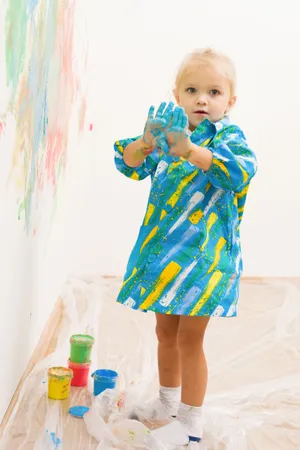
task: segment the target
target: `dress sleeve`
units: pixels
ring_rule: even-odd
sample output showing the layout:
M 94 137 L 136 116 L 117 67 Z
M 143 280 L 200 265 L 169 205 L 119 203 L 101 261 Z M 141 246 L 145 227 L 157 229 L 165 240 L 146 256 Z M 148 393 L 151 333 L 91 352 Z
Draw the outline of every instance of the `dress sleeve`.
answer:
M 127 165 L 124 161 L 123 156 L 124 150 L 130 143 L 135 141 L 141 137 L 139 135 L 138 137 L 119 140 L 114 143 L 114 149 L 115 155 L 114 159 L 117 170 L 119 171 L 127 177 L 137 181 L 145 179 L 148 175 L 152 175 L 155 173 L 159 160 L 159 156 L 157 150 L 147 156 L 141 165 L 137 167 L 131 167 Z
M 257 160 L 255 155 L 252 150 L 248 147 L 245 136 L 240 128 L 234 125 L 230 125 L 217 134 L 209 147 L 213 155 L 212 165 L 206 173 L 208 179 L 216 187 L 224 190 L 238 192 L 248 184 L 257 171 Z

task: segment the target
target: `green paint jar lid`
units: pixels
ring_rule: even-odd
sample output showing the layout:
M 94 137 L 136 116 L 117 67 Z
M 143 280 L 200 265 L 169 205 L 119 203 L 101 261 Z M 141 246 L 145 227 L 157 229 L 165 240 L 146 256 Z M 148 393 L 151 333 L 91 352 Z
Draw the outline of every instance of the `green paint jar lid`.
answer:
M 75 345 L 78 346 L 85 347 L 89 347 L 93 346 L 94 342 L 95 341 L 93 337 L 88 335 L 76 334 L 78 335 L 72 335 L 70 339 L 70 343 Z

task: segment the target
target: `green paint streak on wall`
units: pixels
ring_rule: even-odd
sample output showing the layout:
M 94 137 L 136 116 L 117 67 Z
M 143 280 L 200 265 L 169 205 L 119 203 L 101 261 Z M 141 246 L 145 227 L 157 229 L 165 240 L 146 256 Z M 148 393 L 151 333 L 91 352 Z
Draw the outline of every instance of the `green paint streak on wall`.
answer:
M 13 0 L 9 0 L 6 15 L 6 65 L 7 85 L 12 87 L 13 95 L 14 96 L 19 83 L 19 78 L 23 71 L 25 59 L 27 30 L 28 22 L 28 12 L 27 1 Z

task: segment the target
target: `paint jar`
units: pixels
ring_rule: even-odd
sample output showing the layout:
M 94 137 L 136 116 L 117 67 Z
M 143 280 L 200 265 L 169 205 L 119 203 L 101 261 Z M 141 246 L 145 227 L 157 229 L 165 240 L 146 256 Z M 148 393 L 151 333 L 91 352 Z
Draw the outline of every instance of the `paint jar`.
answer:
M 94 395 L 96 396 L 98 395 L 107 389 L 113 389 L 115 388 L 118 376 L 118 373 L 112 370 L 101 369 L 96 371 L 91 375 L 94 380 Z
M 91 359 L 91 355 L 92 347 L 94 343 L 94 337 L 87 335 L 82 335 L 78 334 L 80 335 L 75 335 L 71 336 L 70 340 L 71 346 L 70 358 L 72 362 L 83 364 L 81 363 L 88 363 Z
M 79 364 L 74 362 L 69 359 L 68 362 L 68 367 L 72 369 L 73 371 L 73 377 L 71 383 L 72 386 L 81 387 L 85 387 L 88 383 L 88 378 L 90 369 L 91 361 L 88 362 L 84 364 Z
M 72 369 L 63 367 L 53 367 L 48 370 L 48 397 L 55 400 L 63 400 L 69 397 L 70 390 L 71 380 L 73 376 L 73 372 Z

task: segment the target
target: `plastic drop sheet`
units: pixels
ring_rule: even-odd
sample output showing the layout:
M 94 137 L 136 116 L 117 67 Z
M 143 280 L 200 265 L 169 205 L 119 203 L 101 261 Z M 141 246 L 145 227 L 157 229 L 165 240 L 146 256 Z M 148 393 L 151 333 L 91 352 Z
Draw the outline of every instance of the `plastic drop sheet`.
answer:
M 128 412 L 137 404 L 143 403 L 155 396 L 158 388 L 156 356 L 155 319 L 154 314 L 137 312 L 116 303 L 115 299 L 121 284 L 121 279 L 104 279 L 100 277 L 70 277 L 62 291 L 63 307 L 63 317 L 56 351 L 37 365 L 24 383 L 18 402 L 0 442 L 0 450 L 110 450 L 114 449 L 133 450 L 168 450 L 165 446 L 156 440 L 149 428 L 142 424 L 128 419 Z M 300 283 L 262 280 L 258 283 L 242 281 L 239 317 L 230 319 L 213 318 L 208 326 L 205 345 L 209 369 L 209 384 L 203 412 L 204 437 L 200 444 L 192 444 L 191 448 L 203 450 L 300 450 Z M 70 399 L 63 401 L 54 401 L 47 398 L 47 371 L 49 367 L 60 365 L 66 366 L 69 354 L 69 337 L 76 333 L 88 333 L 96 337 L 91 371 L 101 368 L 116 370 L 119 374 L 116 390 L 108 390 L 97 397 L 93 397 L 93 381 L 91 377 L 88 388 L 71 388 Z M 82 420 L 68 415 L 69 406 L 84 405 L 91 408 Z

